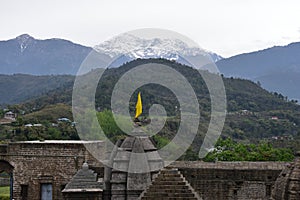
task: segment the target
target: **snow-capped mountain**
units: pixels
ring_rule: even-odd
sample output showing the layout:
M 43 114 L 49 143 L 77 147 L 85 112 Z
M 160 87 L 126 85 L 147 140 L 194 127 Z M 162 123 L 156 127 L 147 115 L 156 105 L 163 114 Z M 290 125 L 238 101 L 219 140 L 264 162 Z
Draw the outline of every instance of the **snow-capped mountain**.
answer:
M 85 58 L 92 50 L 92 48 L 73 43 L 69 41 L 61 39 L 48 39 L 44 40 L 36 39 L 28 34 L 24 34 L 9 40 L 4 41 L 0 41 L 0 74 L 12 74 L 19 73 L 39 75 L 56 74 L 76 74 L 77 71 L 82 62 Z
M 94 49 L 100 53 L 108 54 L 110 57 L 114 57 L 121 56 L 124 60 L 124 56 L 131 60 L 139 58 L 162 58 L 179 61 L 182 60 L 182 57 L 188 57 L 201 55 L 204 56 L 209 56 L 214 63 L 222 59 L 222 57 L 214 53 L 207 51 L 203 49 L 191 46 L 182 41 L 178 39 L 162 39 L 158 38 L 148 39 L 141 38 L 130 34 L 124 34 L 120 36 L 115 37 L 110 40 L 106 41 L 101 44 L 94 47 Z
M 36 39 L 26 33 L 15 38 L 4 41 L 0 41 L 0 74 L 10 74 L 21 73 L 38 75 L 57 74 L 76 74 L 83 61 L 93 50 L 93 48 L 74 43 L 67 40 L 56 38 L 42 40 L 40 39 Z M 206 53 L 206 51 L 196 48 L 189 47 L 189 46 L 180 40 L 160 39 L 147 40 L 136 37 L 132 35 L 127 34 L 121 37 L 115 38 L 100 45 L 96 46 L 96 50 L 100 52 L 97 56 L 97 64 L 91 68 L 106 66 L 113 61 L 112 65 L 109 67 L 116 67 L 137 58 L 164 58 L 185 64 L 189 64 L 182 56 L 189 56 L 191 57 Z M 219 60 L 221 57 L 213 53 L 209 53 L 214 61 Z M 129 49 L 133 49 L 134 46 L 134 51 L 124 54 Z M 122 54 L 118 59 L 113 59 L 114 57 Z M 88 68 L 86 72 L 90 70 Z
M 20 52 L 23 53 L 29 45 L 35 42 L 35 39 L 34 38 L 27 34 L 22 34 L 24 35 L 21 35 L 17 37 L 16 36 L 16 40 L 18 43 L 20 48 Z

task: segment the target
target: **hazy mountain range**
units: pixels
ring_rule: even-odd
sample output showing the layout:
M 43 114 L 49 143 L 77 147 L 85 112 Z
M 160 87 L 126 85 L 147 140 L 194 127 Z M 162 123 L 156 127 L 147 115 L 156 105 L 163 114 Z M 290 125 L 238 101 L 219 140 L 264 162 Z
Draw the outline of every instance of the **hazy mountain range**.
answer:
M 73 43 L 69 41 L 60 39 L 56 39 L 38 40 L 26 34 L 25 34 L 17 37 L 17 38 L 5 41 L 0 41 L 0 74 L 8 74 L 21 73 L 38 75 L 55 74 L 74 74 L 77 72 L 78 68 L 83 60 L 92 49 L 92 48 Z
M 223 58 L 218 54 L 201 49 L 189 46 L 180 40 L 162 39 L 143 39 L 129 34 L 125 34 L 121 37 L 114 38 L 99 45 L 95 46 L 96 51 L 101 54 L 101 58 L 102 64 L 112 67 L 116 67 L 121 65 L 126 62 L 139 58 L 163 58 L 176 61 L 184 64 L 188 64 L 179 54 L 189 58 L 204 54 L 211 56 L 211 60 L 217 64 L 221 73 L 228 77 L 238 77 L 252 80 L 261 84 L 265 88 L 271 91 L 277 92 L 294 99 L 300 99 L 300 91 L 297 86 L 300 85 L 300 43 L 293 43 L 286 46 L 278 46 L 263 50 L 234 56 L 229 58 Z M 25 34 L 10 40 L 4 41 L 0 41 L 0 74 L 14 74 L 19 73 L 35 75 L 42 75 L 75 74 L 83 61 L 93 48 L 73 43 L 71 41 L 60 39 L 50 39 L 42 40 L 36 39 L 29 35 Z
M 36 75 L 67 74 L 75 75 L 80 66 L 83 61 L 92 50 L 92 48 L 77 44 L 67 40 L 59 39 L 50 39 L 42 40 L 36 39 L 26 33 L 13 39 L 5 41 L 0 41 L 0 74 L 9 74 L 20 73 Z M 117 67 L 126 62 L 139 58 L 163 58 L 180 62 L 186 64 L 184 60 L 177 54 L 180 52 L 185 56 L 193 57 L 202 54 L 206 54 L 210 55 L 214 62 L 215 62 L 223 58 L 222 57 L 214 53 L 197 48 L 192 48 L 180 40 L 162 39 L 155 38 L 157 39 L 146 40 L 129 34 L 125 34 L 120 37 L 114 38 L 99 45 L 95 48 L 100 55 L 102 61 L 101 65 L 107 65 L 111 67 Z M 111 62 L 115 59 L 113 63 Z
M 298 87 L 300 86 L 300 42 L 292 43 L 286 46 L 277 46 L 263 50 L 258 51 L 234 56 L 226 59 L 223 59 L 217 62 L 219 69 L 225 76 L 230 77 L 239 77 L 252 80 L 256 82 L 260 82 L 262 86 L 270 91 L 282 93 L 285 96 L 295 99 L 300 99 L 300 91 Z
M 223 78 L 226 91 L 228 113 L 223 131 L 222 132 L 222 137 L 230 137 L 242 142 L 248 142 L 257 143 L 263 139 L 269 139 L 273 136 L 289 136 L 295 138 L 295 140 L 287 140 L 294 143 L 284 142 L 288 148 L 292 147 L 295 151 L 299 150 L 299 144 L 297 147 L 300 119 L 300 106 L 292 102 L 287 101 L 281 96 L 273 94 L 260 87 L 259 85 L 248 80 L 228 78 Z M 3 75 L 0 80 L 6 79 L 8 83 L 5 88 L 10 88 L 10 93 L 4 101 L 10 98 L 15 101 L 22 101 L 17 105 L 11 106 L 12 110 L 20 111 L 26 115 L 21 115 L 17 123 L 40 123 L 44 125 L 42 131 L 27 130 L 16 124 L 12 127 L 18 130 L 17 135 L 10 131 L 3 131 L 2 137 L 11 137 L 16 140 L 31 139 L 36 136 L 38 140 L 42 137 L 54 139 L 72 139 L 76 138 L 76 132 L 68 129 L 60 129 L 61 125 L 57 127 L 61 134 L 53 134 L 53 127 L 48 125 L 56 122 L 57 118 L 64 117 L 72 118 L 72 93 L 73 83 L 75 76 L 55 75 L 40 76 L 26 75 Z M 201 114 L 201 122 L 198 128 L 198 132 L 191 147 L 197 152 L 203 141 L 202 137 L 207 131 L 211 114 L 211 104 L 209 92 L 204 81 L 199 73 L 193 68 L 164 59 L 136 59 L 117 68 L 111 68 L 105 71 L 101 79 L 95 92 L 95 103 L 97 110 L 102 111 L 101 115 L 107 113 L 106 109 L 111 110 L 111 98 L 114 87 L 118 81 L 124 74 L 137 66 L 152 63 L 162 64 L 170 67 L 184 75 L 193 88 L 198 101 Z M 169 117 L 167 119 L 163 129 L 159 132 L 159 137 L 171 139 L 177 131 L 182 115 L 179 108 L 189 102 L 179 102 L 173 92 L 166 88 L 153 84 L 148 84 L 139 88 L 143 99 L 143 115 L 148 115 L 148 111 L 153 104 L 158 104 L 163 106 Z M 110 114 L 111 118 L 98 118 L 106 121 L 100 126 L 112 136 L 119 138 L 123 134 L 116 124 Z M 128 106 L 130 111 L 131 116 L 134 116 L 134 109 L 138 90 L 132 96 L 128 103 L 118 102 L 122 105 Z M 88 79 L 92 78 L 102 69 L 98 69 L 84 75 Z M 83 93 L 90 93 L 93 87 L 88 84 L 84 84 L 84 89 Z M 78 97 L 79 102 L 85 102 L 85 95 Z M 213 80 L 216 75 L 203 72 Z M 24 103 L 24 99 L 17 99 L 27 94 L 27 102 Z M 179 89 L 183 87 L 175 80 L 171 80 L 176 84 Z M 277 116 L 280 120 L 273 120 L 271 116 Z M 283 141 L 279 140 L 282 148 Z M 0 92 L 3 85 L 1 82 L 0 87 Z M 82 107 L 78 107 L 78 111 L 82 110 Z M 49 91 L 49 87 L 55 89 Z M 82 117 L 85 118 L 84 111 Z M 104 123 L 106 130 L 102 126 Z M 156 123 L 157 119 L 152 121 Z
M 119 57 L 109 66 L 113 67 L 117 67 L 127 62 L 140 58 L 144 59 L 153 58 L 163 58 L 169 60 L 173 60 L 178 62 L 182 64 L 190 64 L 186 59 L 192 59 L 198 56 L 202 56 L 206 57 L 213 62 L 216 62 L 223 59 L 220 55 L 188 44 L 178 39 L 162 39 L 158 38 L 150 39 L 141 38 L 131 34 L 126 33 L 119 36 L 115 37 L 110 40 L 106 41 L 99 45 L 95 46 L 96 51 L 100 53 L 108 55 L 113 58 L 114 57 Z

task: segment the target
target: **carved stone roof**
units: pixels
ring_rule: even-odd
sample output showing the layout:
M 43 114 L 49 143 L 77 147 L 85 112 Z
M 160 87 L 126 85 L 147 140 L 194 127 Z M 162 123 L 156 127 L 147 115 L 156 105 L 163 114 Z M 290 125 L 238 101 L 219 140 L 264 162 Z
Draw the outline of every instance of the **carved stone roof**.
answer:
M 280 200 L 284 199 L 289 200 L 293 200 L 300 199 L 300 159 L 298 156 L 292 164 L 287 165 L 287 166 L 281 173 L 277 179 L 275 183 L 274 188 L 272 194 L 272 199 L 276 200 Z
M 102 192 L 102 183 L 97 181 L 97 175 L 93 170 L 89 169 L 88 164 L 86 163 L 84 163 L 81 169 L 76 173 L 72 179 L 66 186 L 62 192 L 66 193 L 73 192 Z

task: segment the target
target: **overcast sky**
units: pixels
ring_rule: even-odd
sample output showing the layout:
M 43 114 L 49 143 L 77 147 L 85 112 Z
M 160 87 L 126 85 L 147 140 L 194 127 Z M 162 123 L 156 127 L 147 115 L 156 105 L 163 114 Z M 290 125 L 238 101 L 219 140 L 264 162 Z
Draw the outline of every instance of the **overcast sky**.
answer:
M 94 46 L 118 34 L 135 29 L 144 28 L 162 28 L 172 30 L 187 36 L 198 43 L 201 47 L 227 57 L 246 52 L 262 49 L 276 45 L 285 45 L 292 42 L 300 41 L 300 0 L 197 0 L 193 1 L 185 0 L 115 0 L 92 0 L 88 1 L 62 0 L 0 0 L 0 40 L 5 40 L 13 38 L 23 33 L 27 33 L 38 39 L 55 38 L 61 38 L 70 40 L 74 42 L 89 46 Z

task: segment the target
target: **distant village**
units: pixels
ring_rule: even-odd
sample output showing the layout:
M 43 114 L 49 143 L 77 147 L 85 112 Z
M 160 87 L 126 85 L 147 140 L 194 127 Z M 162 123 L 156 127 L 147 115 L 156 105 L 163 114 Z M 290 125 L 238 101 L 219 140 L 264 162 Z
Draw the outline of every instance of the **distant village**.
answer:
M 15 113 L 11 111 L 3 110 L 7 112 L 5 112 L 3 118 L 0 119 L 0 125 L 7 125 L 12 123 L 16 121 L 17 119 L 18 114 Z M 69 123 L 73 126 L 75 126 L 76 122 L 73 122 L 69 119 L 65 117 L 62 117 L 57 119 L 57 123 L 54 123 L 50 124 L 54 127 L 57 127 L 59 122 Z M 42 127 L 43 125 L 44 124 L 36 123 L 32 123 L 34 124 L 29 123 L 27 124 L 25 124 L 24 127 Z

